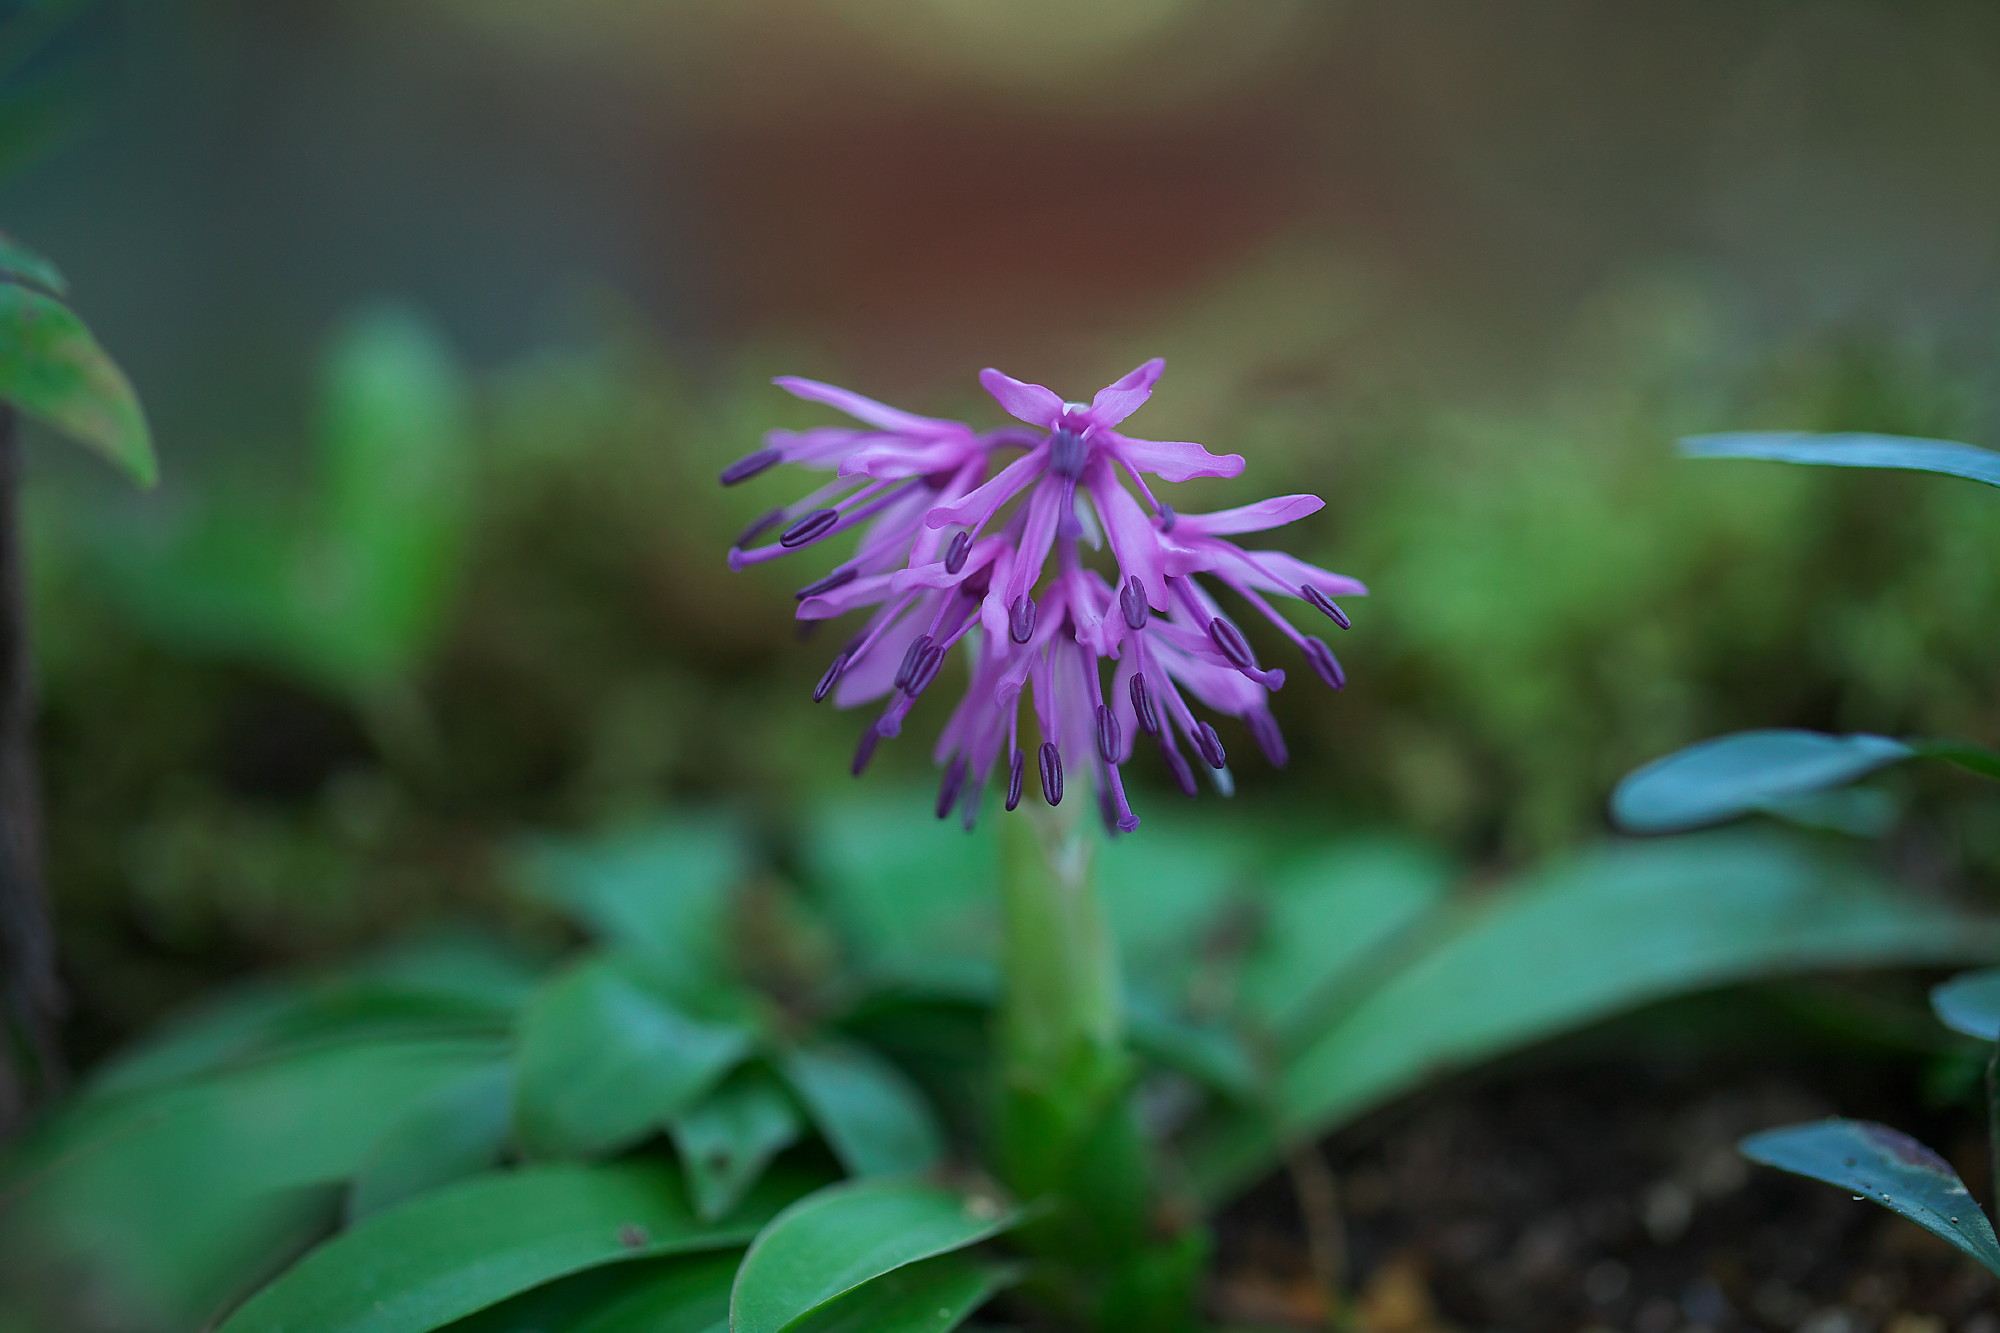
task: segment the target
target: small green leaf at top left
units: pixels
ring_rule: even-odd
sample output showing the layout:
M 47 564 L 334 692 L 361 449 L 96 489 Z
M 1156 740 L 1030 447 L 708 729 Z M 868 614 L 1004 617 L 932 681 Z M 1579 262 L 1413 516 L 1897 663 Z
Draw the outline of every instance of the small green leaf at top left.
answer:
M 61 298 L 68 295 L 68 283 L 58 268 L 49 260 L 5 232 L 0 232 L 0 281 L 10 281 L 41 288 L 51 295 Z
M 0 399 L 98 452 L 143 487 L 157 481 L 157 466 L 146 418 L 130 383 L 80 319 L 64 302 L 16 280 L 0 280 Z

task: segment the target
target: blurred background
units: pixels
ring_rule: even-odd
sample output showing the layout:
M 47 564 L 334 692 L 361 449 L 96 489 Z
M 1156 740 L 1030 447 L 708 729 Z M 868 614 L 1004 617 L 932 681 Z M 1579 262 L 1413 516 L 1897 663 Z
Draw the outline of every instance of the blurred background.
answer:
M 167 480 L 141 496 L 75 450 L 38 443 L 30 470 L 51 877 L 81 1059 L 210 982 L 468 914 L 544 930 L 496 886 L 501 849 L 523 829 L 597 829 L 679 802 L 731 807 L 781 832 L 807 799 L 840 787 L 860 720 L 807 701 L 831 645 L 798 640 L 785 593 L 823 570 L 811 558 L 731 576 L 721 553 L 747 518 L 795 494 L 782 476 L 722 492 L 714 474 L 772 427 L 827 419 L 768 387 L 773 374 L 814 374 L 922 412 L 996 421 L 973 376 L 990 363 L 1078 398 L 1150 355 L 1170 364 L 1140 433 L 1245 453 L 1246 479 L 1193 505 L 1306 489 L 1330 501 L 1286 545 L 1372 585 L 1341 645 L 1353 684 L 1331 696 L 1300 671 L 1275 706 L 1295 745 L 1288 774 L 1244 765 L 1239 802 L 1198 818 L 1408 830 L 1494 872 L 1602 833 L 1607 789 L 1631 766 L 1702 734 L 1765 723 L 2000 738 L 1992 625 L 2000 582 L 1989 495 L 1935 478 L 1674 460 L 1675 435 L 1721 428 L 1867 429 L 2000 443 L 1994 359 L 2000 286 L 2000 8 L 1955 0 L 1549 0 L 1501 7 L 1456 0 L 1008 0 L 350 0 L 12 3 L 9 19 L 60 18 L 31 59 L 0 50 L 0 221 L 68 271 L 79 309 L 134 378 L 152 416 Z M 1910 875 L 1938 879 L 2000 866 L 2000 822 L 1946 775 L 1895 846 Z M 925 809 L 926 749 L 906 740 L 866 778 Z M 1137 796 L 1149 820 L 1183 819 L 1179 796 L 1146 771 Z

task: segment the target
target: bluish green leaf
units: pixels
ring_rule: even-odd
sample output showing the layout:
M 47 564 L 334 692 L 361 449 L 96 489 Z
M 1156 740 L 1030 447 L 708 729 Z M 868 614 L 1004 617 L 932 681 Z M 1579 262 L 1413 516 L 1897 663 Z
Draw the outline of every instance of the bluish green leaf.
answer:
M 497 1163 L 507 1132 L 514 1074 L 510 1064 L 497 1062 L 438 1089 L 411 1106 L 371 1149 L 349 1189 L 347 1212 L 350 1223 L 403 1200 L 486 1170 Z
M 2000 1245 L 1990 1223 L 1949 1164 L 1930 1149 L 1900 1131 L 1871 1122 L 1831 1119 L 1757 1133 L 1742 1141 L 1741 1150 L 1753 1160 L 1854 1191 L 1912 1221 L 1959 1248 L 1996 1274 L 2000 1274 Z
M 17 1251 L 86 1273 L 105 1302 L 139 1324 L 193 1324 L 325 1224 L 334 1187 L 360 1169 L 374 1145 L 412 1106 L 474 1071 L 490 1067 L 505 1051 L 498 1042 L 386 1042 L 333 1045 L 264 1061 L 207 1078 L 90 1099 L 50 1124 L 15 1158 L 7 1183 Z
M 713 816 L 658 824 L 587 839 L 533 841 L 524 847 L 519 862 L 520 879 L 531 892 L 575 914 L 597 936 L 647 964 L 648 972 L 676 989 L 709 986 L 729 972 L 727 954 L 729 893 L 749 872 L 741 829 L 730 819 Z
M 1957 1032 L 1988 1042 L 2000 1041 L 2000 968 L 1990 968 L 1959 975 L 1935 987 L 1931 993 L 1932 1007 L 1940 1021 Z
M 1460 908 L 1453 924 L 1334 1020 L 1286 1066 L 1278 1087 L 1278 1140 L 1324 1132 L 1435 1076 L 1664 997 L 1760 977 L 1839 967 L 1939 964 L 2000 956 L 2000 925 L 1900 890 L 1855 865 L 1778 834 L 1735 831 L 1624 844 L 1581 855 Z M 1231 1118 L 1191 1148 L 1192 1167 L 1207 1190 L 1219 1190 L 1259 1167 L 1274 1150 L 1270 1123 L 1245 1115 Z
M 753 1035 L 741 1024 L 713 1022 L 689 1014 L 605 958 L 578 964 L 545 985 L 529 1005 L 522 1031 L 515 1127 L 525 1150 L 538 1155 L 588 1155 L 612 1150 L 641 1138 L 713 1085 L 750 1050 Z
M 699 1215 L 712 1218 L 730 1210 L 766 1167 L 773 1156 L 798 1140 L 805 1126 L 790 1096 L 772 1075 L 761 1067 L 751 1066 L 738 1071 L 706 1097 L 669 1117 L 668 1126 L 692 1189 Z
M 738 1271 L 731 1307 L 732 1333 L 777 1333 L 864 1284 L 912 1264 L 973 1245 L 1012 1226 L 1018 1218 L 994 1201 L 912 1181 L 850 1181 L 823 1189 L 785 1209 L 757 1238 Z
M 1678 442 L 1683 455 L 1696 458 L 1735 458 L 1830 466 L 1919 470 L 1956 476 L 2000 486 L 2000 453 L 1957 442 L 1878 434 L 1786 432 L 1721 433 L 1688 437 Z
M 1675 832 L 1724 821 L 1778 802 L 1843 785 L 1882 767 L 1913 757 L 1917 752 L 1904 743 L 1884 736 L 1861 734 L 1838 736 L 1799 730 L 1757 730 L 1706 740 L 1648 764 L 1624 778 L 1611 799 L 1614 819 L 1628 831 L 1643 833 Z
M 1242 1038 L 1232 1029 L 1220 1023 L 1199 1021 L 1183 1016 L 1158 996 L 1138 988 L 1126 989 L 1125 1012 L 1128 1034 L 1133 1048 L 1158 1064 L 1185 1074 L 1230 1097 L 1245 1101 L 1255 1096 L 1264 1084 L 1258 1065 Z
M 424 1333 L 553 1279 L 601 1265 L 662 1255 L 725 1248 L 743 1243 L 773 1210 L 774 1197 L 758 1198 L 740 1215 L 709 1225 L 692 1216 L 675 1173 L 654 1163 L 631 1161 L 600 1167 L 548 1166 L 475 1178 L 379 1213 L 323 1244 L 242 1305 L 222 1326 L 223 1333 Z
M 944 1333 L 958 1327 L 998 1291 L 1013 1280 L 1013 1271 L 1004 1265 L 982 1263 L 962 1255 L 950 1254 L 912 1264 L 866 1283 L 791 1325 L 799 1333 Z
M 0 231 L 0 280 L 18 281 L 42 288 L 50 295 L 60 298 L 68 296 L 68 286 L 64 277 L 54 264 L 10 235 Z
M 142 486 L 151 486 L 158 477 L 148 424 L 132 386 L 77 315 L 55 297 L 12 283 L 0 283 L 0 398 L 100 453 Z
M 727 1252 L 607 1265 L 548 1283 L 449 1325 L 451 1333 L 678 1333 L 727 1333 L 729 1298 L 741 1253 Z
M 811 1046 L 792 1048 L 780 1057 L 781 1072 L 805 1104 L 814 1123 L 843 1165 L 857 1176 L 921 1174 L 941 1164 L 944 1153 L 943 1135 L 924 1096 L 899 1070 L 866 1048 L 849 1042 L 824 1041 Z

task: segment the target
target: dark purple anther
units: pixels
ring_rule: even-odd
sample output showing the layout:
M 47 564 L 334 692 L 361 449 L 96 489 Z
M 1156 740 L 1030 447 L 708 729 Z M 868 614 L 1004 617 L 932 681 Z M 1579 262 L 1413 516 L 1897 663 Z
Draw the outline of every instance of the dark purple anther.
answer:
M 1161 749 L 1162 757 L 1177 786 L 1187 798 L 1197 797 L 1197 787 L 1193 773 L 1186 759 L 1171 742 L 1163 739 Z
M 1016 749 L 1011 753 L 1008 785 L 1005 804 L 1005 809 L 1010 812 L 1017 808 L 1023 796 L 1025 772 L 1025 752 Z
M 736 540 L 735 544 L 738 548 L 747 546 L 769 528 L 784 518 L 786 511 L 783 507 L 768 511 L 754 519 L 744 528 Z
M 1262 752 L 1273 767 L 1282 768 L 1288 763 L 1288 750 L 1281 731 L 1273 717 L 1267 711 L 1253 710 L 1245 715 L 1245 719 Z
M 832 690 L 850 661 L 849 653 L 843 649 L 834 659 L 815 687 L 812 697 L 815 703 L 823 701 Z
M 1058 477 L 1072 480 L 1081 476 L 1088 454 L 1088 448 L 1081 434 L 1070 429 L 1058 429 L 1050 439 L 1049 472 Z
M 1249 645 L 1238 628 L 1222 617 L 1214 617 L 1208 624 L 1208 634 L 1218 651 L 1237 669 L 1247 671 L 1256 669 L 1256 661 Z
M 1036 623 L 1037 607 L 1032 598 L 1024 594 L 1015 600 L 1009 612 L 1009 634 L 1013 642 L 1025 644 L 1032 638 Z
M 908 685 L 932 640 L 929 635 L 919 635 L 909 646 L 893 681 L 893 689 L 903 689 Z
M 941 782 L 935 809 L 936 818 L 941 820 L 947 817 L 956 804 L 967 773 L 967 759 L 961 755 L 954 760 L 947 770 Z
M 1096 735 L 1098 748 L 1101 758 L 1107 763 L 1117 763 L 1122 746 L 1122 727 L 1114 711 L 1109 705 L 1101 704 L 1096 707 Z
M 1351 629 L 1351 621 L 1345 612 L 1325 594 L 1310 584 L 1301 586 L 1301 593 L 1306 601 L 1333 621 L 1342 629 Z
M 843 587 L 858 577 L 858 570 L 851 567 L 838 570 L 821 580 L 798 590 L 795 594 L 795 600 L 801 602 L 809 598 L 833 591 Z
M 851 767 L 851 773 L 858 778 L 867 767 L 881 738 L 876 722 L 870 724 L 864 732 L 857 747 Z
M 1305 638 L 1302 646 L 1311 665 L 1323 681 L 1331 688 L 1338 690 L 1344 689 L 1346 682 L 1345 674 L 1332 651 L 1322 640 L 1315 638 Z
M 908 695 L 913 698 L 921 695 L 937 676 L 945 659 L 946 650 L 943 645 L 932 644 L 926 648 L 911 674 L 910 678 L 904 687 Z
M 1160 721 L 1143 673 L 1135 673 L 1129 681 L 1129 692 L 1139 726 L 1148 735 L 1156 736 L 1160 735 Z
M 829 532 L 841 518 L 837 510 L 830 508 L 820 508 L 798 519 L 785 528 L 779 539 L 780 545 L 787 548 L 795 548 L 808 544 Z
M 1195 726 L 1193 739 L 1203 759 L 1210 767 L 1219 770 L 1226 766 L 1226 753 L 1218 735 L 1211 724 L 1205 721 L 1198 721 Z
M 1177 522 L 1177 514 L 1171 505 L 1161 501 L 1158 507 L 1160 528 L 1163 533 L 1171 533 Z
M 733 486 L 762 472 L 782 461 L 782 454 L 777 449 L 765 448 L 737 460 L 723 470 L 719 479 L 722 486 Z
M 1051 806 L 1060 805 L 1064 790 L 1064 777 L 1062 761 L 1058 748 L 1054 742 L 1044 742 L 1040 748 L 1038 757 L 1041 786 L 1046 803 Z
M 954 575 L 958 574 L 965 564 L 968 557 L 972 541 L 970 531 L 960 530 L 950 540 L 944 560 L 944 564 L 947 572 Z
M 1142 630 L 1148 622 L 1149 614 L 1144 584 L 1135 574 L 1129 577 L 1120 594 L 1121 609 L 1127 624 L 1134 631 Z

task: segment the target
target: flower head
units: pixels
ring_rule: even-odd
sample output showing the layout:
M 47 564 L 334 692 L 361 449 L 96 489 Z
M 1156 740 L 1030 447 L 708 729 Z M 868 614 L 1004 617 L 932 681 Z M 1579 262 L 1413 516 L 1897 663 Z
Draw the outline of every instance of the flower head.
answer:
M 1266 667 L 1212 593 L 1225 587 L 1298 646 L 1318 676 L 1336 690 L 1346 681 L 1326 642 L 1303 634 L 1274 610 L 1266 595 L 1300 599 L 1345 628 L 1348 620 L 1333 597 L 1366 594 L 1364 585 L 1279 552 L 1243 549 L 1227 538 L 1288 524 L 1323 507 L 1317 496 L 1292 495 L 1207 514 L 1177 514 L 1147 483 L 1241 475 L 1245 460 L 1191 443 L 1142 440 L 1117 428 L 1148 399 L 1165 363 L 1154 358 L 1080 404 L 987 368 L 980 383 L 1019 425 L 979 434 L 963 423 L 913 415 L 830 385 L 785 377 L 775 383 L 799 397 L 836 407 L 864 425 L 771 432 L 765 447 L 725 469 L 720 480 L 731 486 L 783 461 L 834 471 L 834 480 L 805 499 L 755 520 L 729 552 L 733 568 L 775 559 L 860 527 L 853 555 L 797 594 L 798 618 L 812 622 L 866 610 L 866 620 L 821 677 L 812 697 L 846 707 L 888 699 L 863 735 L 852 766 L 859 775 L 882 740 L 892 737 L 962 643 L 969 686 L 939 736 L 933 758 L 944 770 L 936 814 L 974 824 L 988 782 L 1004 784 L 1006 810 L 1019 805 L 1032 775 L 1047 803 L 1059 804 L 1081 764 L 1108 828 L 1137 828 L 1120 775 L 1141 734 L 1156 742 L 1168 774 L 1189 797 L 1197 792 L 1190 750 L 1225 794 L 1232 788 L 1222 739 L 1194 707 L 1242 719 L 1272 764 L 1285 763 L 1285 745 L 1266 698 L 1286 681 L 1284 670 Z M 1115 579 L 1085 557 L 1108 543 Z M 1023 735 L 1024 694 L 1033 731 Z

